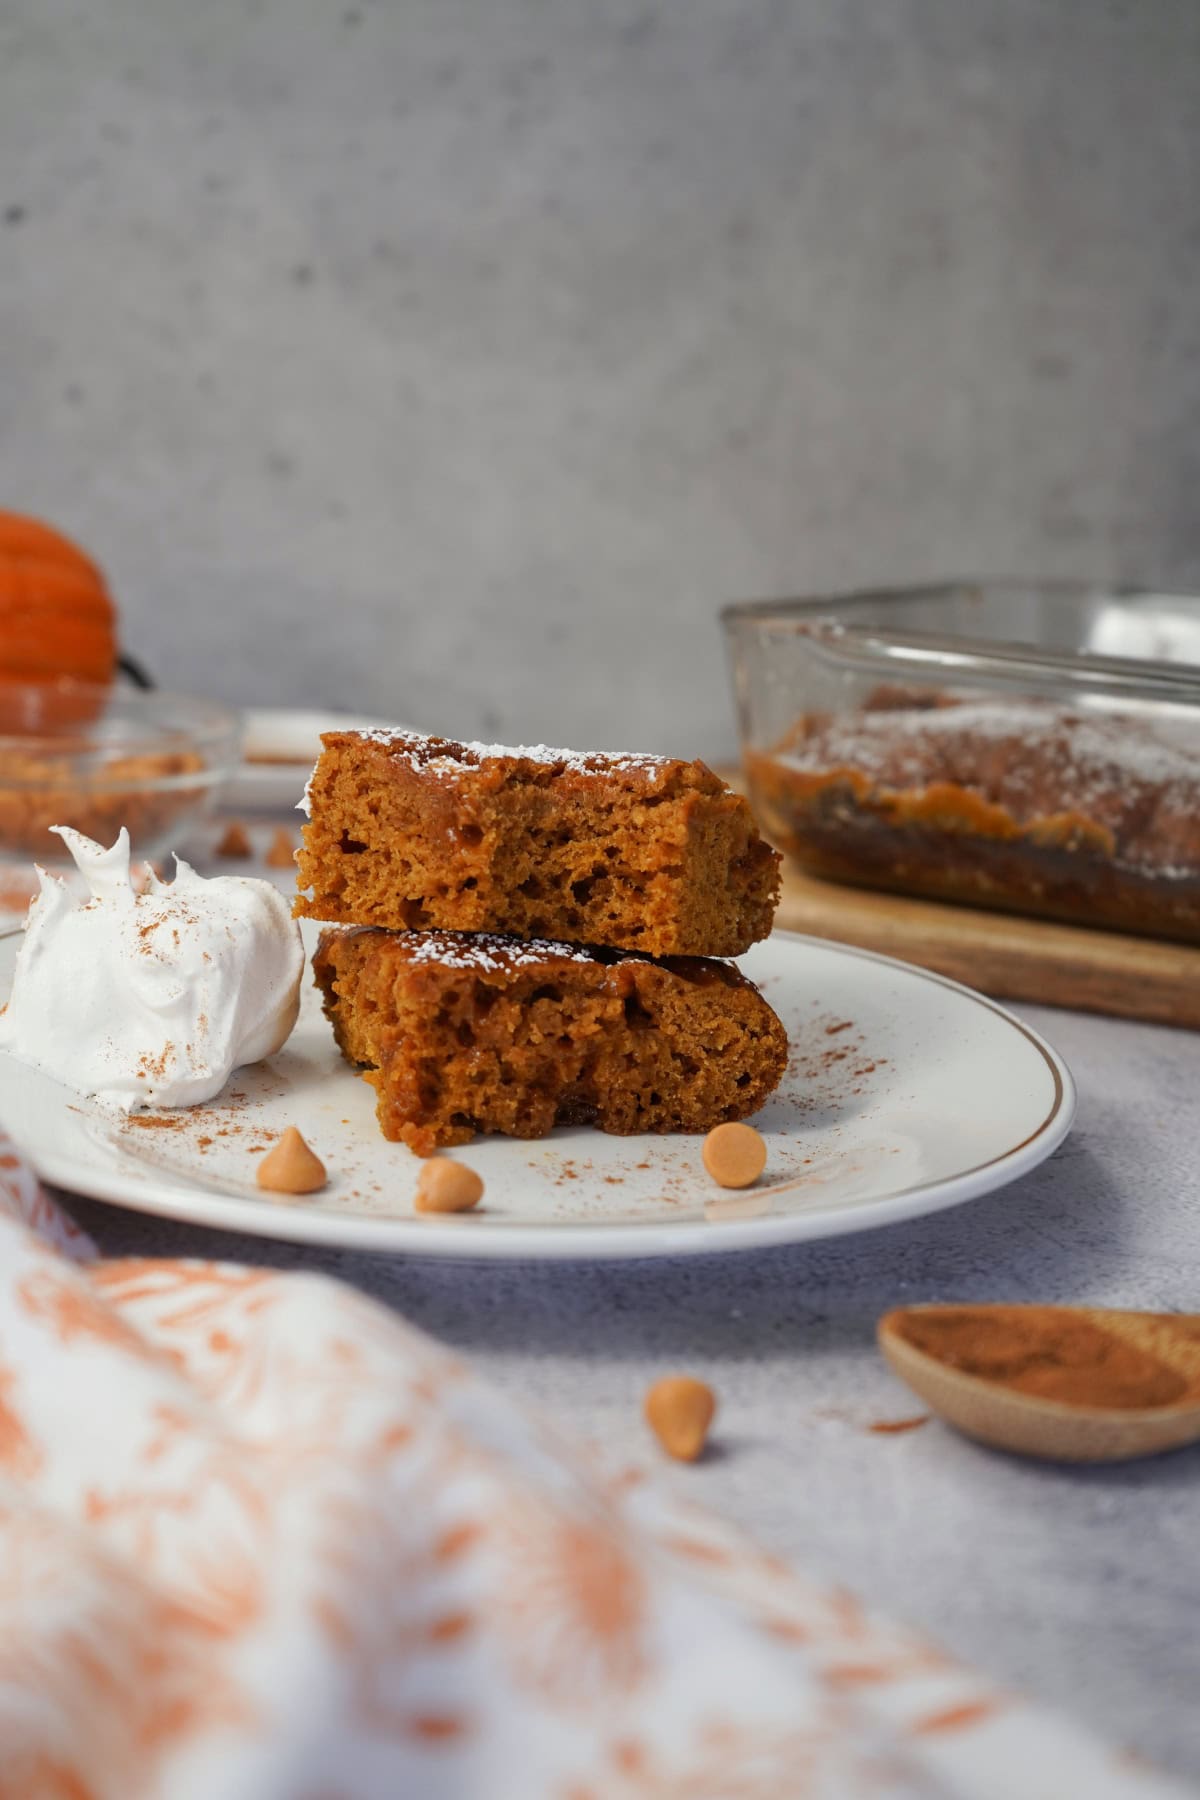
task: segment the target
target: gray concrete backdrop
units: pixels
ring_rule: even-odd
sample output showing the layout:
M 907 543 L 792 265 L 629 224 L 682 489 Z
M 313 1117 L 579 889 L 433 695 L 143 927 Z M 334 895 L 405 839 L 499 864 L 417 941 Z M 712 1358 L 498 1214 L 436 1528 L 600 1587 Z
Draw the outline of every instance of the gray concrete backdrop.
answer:
M 58 518 L 104 559 L 119 593 L 129 642 L 168 683 L 255 700 L 364 708 L 453 732 L 722 753 L 733 732 L 714 614 L 725 597 L 950 572 L 1126 574 L 1200 585 L 1200 2 L 1188 0 L 203 0 L 0 0 L 0 503 Z

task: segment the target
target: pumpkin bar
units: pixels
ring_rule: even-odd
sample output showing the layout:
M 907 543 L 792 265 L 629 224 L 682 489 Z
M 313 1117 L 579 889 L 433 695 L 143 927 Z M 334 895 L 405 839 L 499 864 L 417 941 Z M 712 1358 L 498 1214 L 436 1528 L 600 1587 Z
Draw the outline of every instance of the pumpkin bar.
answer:
M 769 932 L 779 890 L 779 855 L 761 839 L 749 804 L 702 764 L 647 756 L 468 744 L 392 731 L 327 732 L 306 796 L 310 817 L 300 850 L 298 916 L 400 929 L 430 927 L 515 934 L 645 951 L 655 955 L 737 956 Z
M 340 1049 L 376 1088 L 382 1134 L 424 1155 L 488 1131 L 522 1139 L 543 1137 L 557 1124 L 590 1124 L 614 1134 L 699 1132 L 757 1111 L 785 1073 L 788 1051 L 784 1027 L 753 984 L 727 963 L 700 958 L 656 959 L 629 953 L 493 935 L 335 928 L 322 933 L 312 966 Z

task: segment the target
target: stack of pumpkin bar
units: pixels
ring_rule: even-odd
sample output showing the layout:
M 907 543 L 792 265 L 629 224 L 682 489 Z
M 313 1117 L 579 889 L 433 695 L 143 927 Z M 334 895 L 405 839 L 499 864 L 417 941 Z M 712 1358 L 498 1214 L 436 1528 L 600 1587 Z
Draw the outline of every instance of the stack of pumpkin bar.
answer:
M 522 1138 L 542 1137 L 558 1123 L 592 1123 L 611 1133 L 698 1132 L 756 1111 L 781 1079 L 788 1058 L 785 1029 L 755 987 L 721 957 L 737 956 L 769 932 L 779 891 L 779 857 L 760 837 L 749 807 L 703 764 L 644 756 L 482 746 L 389 731 L 329 732 L 309 786 L 296 913 L 334 924 L 321 937 L 313 965 L 340 1048 L 376 1087 L 382 1132 L 423 1155 L 486 1130 Z

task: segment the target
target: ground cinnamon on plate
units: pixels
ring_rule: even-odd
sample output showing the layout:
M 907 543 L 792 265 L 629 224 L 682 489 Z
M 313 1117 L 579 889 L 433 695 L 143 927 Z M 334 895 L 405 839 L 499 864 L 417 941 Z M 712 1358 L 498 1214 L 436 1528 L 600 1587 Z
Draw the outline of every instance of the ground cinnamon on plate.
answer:
M 905 1314 L 897 1324 L 900 1335 L 917 1349 L 960 1371 L 1036 1397 L 1096 1408 L 1133 1408 L 1171 1404 L 1187 1392 L 1188 1383 L 1181 1374 L 1131 1343 L 1068 1310 L 1047 1306 L 939 1307 Z
M 930 1421 L 931 1415 L 926 1413 L 894 1419 L 879 1419 L 870 1423 L 867 1428 L 872 1434 L 887 1435 L 904 1434 L 922 1427 Z

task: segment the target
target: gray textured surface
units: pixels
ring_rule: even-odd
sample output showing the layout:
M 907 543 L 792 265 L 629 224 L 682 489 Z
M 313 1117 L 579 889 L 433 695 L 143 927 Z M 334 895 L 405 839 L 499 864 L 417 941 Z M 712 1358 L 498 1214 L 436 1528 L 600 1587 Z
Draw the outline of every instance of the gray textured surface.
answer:
M 1200 9 L 1193 0 L 687 0 L 205 0 L 8 0 L 0 10 L 0 503 L 45 512 L 77 531 L 112 570 L 130 642 L 167 681 L 247 699 L 364 707 L 457 731 L 722 753 L 732 733 L 713 615 L 727 596 L 948 572 L 1047 571 L 1199 582 Z
M 870 1434 L 871 1421 L 908 1416 L 919 1408 L 873 1350 L 873 1323 L 892 1304 L 931 1298 L 1046 1299 L 1180 1310 L 1200 1308 L 1200 1179 L 1195 1148 L 1200 1036 L 1022 1007 L 1071 1062 L 1082 1098 L 1077 1128 L 1057 1157 L 1022 1184 L 958 1210 L 879 1233 L 764 1254 L 604 1266 L 471 1266 L 341 1255 L 233 1238 L 76 1201 L 75 1214 L 110 1253 L 191 1254 L 328 1270 L 401 1310 L 407 1318 L 469 1354 L 506 1390 L 543 1408 L 573 1432 L 635 1457 L 647 1453 L 639 1400 L 650 1379 L 680 1365 L 714 1382 L 721 1401 L 719 1447 L 707 1461 L 672 1478 L 772 1547 L 844 1583 L 987 1669 L 1200 1783 L 1200 1557 L 1197 1553 L 1199 1449 L 1112 1469 L 1076 1470 L 1024 1462 L 977 1448 L 936 1423 L 896 1438 Z

